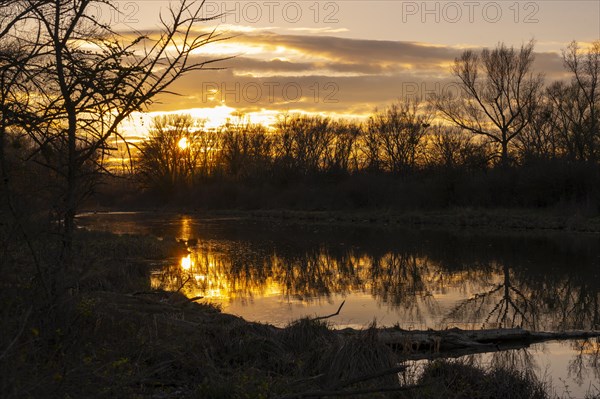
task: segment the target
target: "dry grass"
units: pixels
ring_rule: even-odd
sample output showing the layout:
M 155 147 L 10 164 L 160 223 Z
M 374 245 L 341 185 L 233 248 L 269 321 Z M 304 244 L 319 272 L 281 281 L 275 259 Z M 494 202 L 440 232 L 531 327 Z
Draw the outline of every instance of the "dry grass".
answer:
M 486 399 L 498 398 L 509 399 L 545 399 L 551 397 L 549 384 L 539 380 L 533 372 L 498 367 L 486 369 L 461 360 L 437 360 L 428 364 L 416 382 L 424 387 L 417 397 L 422 398 L 473 399 L 477 398 Z

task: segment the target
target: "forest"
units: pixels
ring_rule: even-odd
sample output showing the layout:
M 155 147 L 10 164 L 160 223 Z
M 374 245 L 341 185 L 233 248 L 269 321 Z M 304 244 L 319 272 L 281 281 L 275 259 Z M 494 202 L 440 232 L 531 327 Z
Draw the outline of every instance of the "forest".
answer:
M 365 121 L 337 119 L 317 114 L 280 114 L 272 127 L 254 123 L 241 114 L 217 128 L 205 128 L 203 120 L 182 114 L 173 114 L 156 117 L 148 130 L 148 140 L 126 147 L 120 144 L 120 154 L 112 164 L 114 178 L 104 180 L 103 201 L 107 206 L 116 205 L 113 198 L 128 199 L 130 207 L 165 204 L 203 209 L 222 208 L 262 209 L 283 208 L 316 210 L 355 209 L 442 209 L 452 207 L 550 208 L 574 210 L 595 214 L 598 206 L 598 154 L 600 142 L 598 104 L 598 74 L 600 70 L 600 42 L 584 50 L 575 42 L 562 51 L 566 80 L 549 83 L 533 70 L 534 42 L 517 49 L 500 44 L 493 50 L 465 51 L 451 69 L 460 92 L 444 92 L 422 99 L 411 97 L 372 112 Z M 133 186 L 143 189 L 124 194 L 119 191 Z

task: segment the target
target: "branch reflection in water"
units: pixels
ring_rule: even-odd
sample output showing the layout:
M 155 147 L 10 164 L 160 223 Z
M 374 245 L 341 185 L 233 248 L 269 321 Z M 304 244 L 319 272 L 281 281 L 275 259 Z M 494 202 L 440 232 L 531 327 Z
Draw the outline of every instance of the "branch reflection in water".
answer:
M 327 321 L 338 327 L 364 327 L 375 318 L 380 326 L 397 324 L 403 328 L 444 328 L 456 326 L 468 328 L 520 327 L 539 330 L 600 329 L 600 267 L 600 252 L 595 235 L 511 233 L 482 234 L 468 231 L 432 231 L 395 228 L 332 227 L 281 223 L 256 223 L 233 218 L 197 219 L 189 217 L 139 214 L 112 215 L 91 215 L 80 219 L 81 225 L 121 233 L 153 234 L 167 240 L 179 240 L 190 252 L 178 259 L 169 260 L 164 268 L 157 269 L 151 279 L 153 287 L 178 290 L 186 280 L 181 291 L 191 297 L 200 296 L 223 305 L 225 311 L 239 314 L 247 319 L 283 325 L 304 315 L 331 314 L 345 298 L 346 302 L 340 315 Z M 462 360 L 521 370 L 533 370 L 541 377 L 549 371 L 558 394 L 565 390 L 567 397 L 583 397 L 590 387 L 600 387 L 600 345 L 597 338 L 584 341 L 552 342 L 524 348 L 467 357 Z
M 457 326 L 467 328 L 521 327 L 538 330 L 591 329 L 600 327 L 599 287 L 597 266 L 600 253 L 591 242 L 576 239 L 569 241 L 563 237 L 506 235 L 486 236 L 444 232 L 370 231 L 336 237 L 325 227 L 315 233 L 306 226 L 279 226 L 275 231 L 259 226 L 236 229 L 233 237 L 225 231 L 203 231 L 188 218 L 183 218 L 180 225 L 179 240 L 186 243 L 190 253 L 153 274 L 152 285 L 157 288 L 176 290 L 190 277 L 182 290 L 189 297 L 201 296 L 228 306 L 243 305 L 242 316 L 252 319 L 255 304 L 269 298 L 277 299 L 271 306 L 330 304 L 347 297 L 350 308 L 354 298 L 366 309 L 354 321 L 365 325 L 382 314 L 387 324 L 423 328 L 443 328 Z M 258 320 L 284 325 L 288 320 Z

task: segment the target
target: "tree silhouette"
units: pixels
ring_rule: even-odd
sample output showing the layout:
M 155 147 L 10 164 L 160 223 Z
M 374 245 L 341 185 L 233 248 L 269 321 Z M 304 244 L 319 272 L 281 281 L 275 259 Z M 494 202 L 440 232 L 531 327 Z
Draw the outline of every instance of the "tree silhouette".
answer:
M 531 70 L 534 59 L 534 43 L 530 42 L 517 50 L 500 43 L 494 50 L 484 49 L 480 54 L 468 49 L 456 60 L 452 71 L 462 89 L 460 95 L 456 96 L 449 92 L 432 96 L 431 103 L 444 119 L 472 133 L 487 137 L 499 146 L 501 164 L 506 166 L 509 162 L 509 145 L 529 124 L 536 110 L 543 80 L 541 75 L 532 75 Z
M 428 158 L 428 163 L 433 165 L 441 170 L 448 171 L 461 168 L 472 169 L 479 169 L 483 168 L 487 165 L 488 161 L 487 149 L 485 143 L 477 143 L 473 136 L 465 132 L 460 128 L 438 125 L 433 128 L 429 138 L 428 148 L 427 152 Z
M 218 131 L 219 141 L 219 162 L 224 169 L 224 171 L 234 178 L 252 177 L 262 179 L 268 173 L 272 158 L 272 151 L 273 143 L 272 136 L 267 134 L 267 130 L 263 125 L 252 123 L 241 114 L 234 121 L 229 121 Z
M 563 59 L 566 69 L 573 74 L 570 82 L 555 82 L 548 90 L 547 96 L 556 114 L 556 122 L 553 127 L 562 139 L 562 145 L 571 160 L 597 162 L 600 134 L 600 41 L 595 41 L 585 53 L 576 42 L 572 42 L 563 52 Z
M 392 105 L 384 110 L 378 111 L 369 119 L 366 130 L 367 149 L 366 153 L 368 157 L 373 159 L 368 163 L 377 165 L 381 164 L 387 170 L 395 174 L 407 171 L 416 166 L 416 162 L 423 148 L 423 140 L 431 119 L 430 116 L 420 111 L 418 101 L 411 101 Z
M 278 133 L 275 143 L 275 152 L 276 162 L 283 170 L 286 175 L 297 173 L 304 176 L 316 173 L 321 170 L 324 164 L 324 157 L 328 147 L 332 144 L 334 137 L 333 129 L 331 129 L 332 122 L 330 118 L 316 115 L 315 116 L 301 115 L 282 115 L 276 126 Z
M 203 127 L 189 115 L 167 115 L 154 117 L 148 138 L 139 146 L 140 154 L 137 164 L 137 169 L 148 186 L 155 188 L 166 194 L 172 194 L 174 189 L 178 187 L 184 187 L 190 184 L 200 162 L 202 153 L 207 149 L 200 147 L 200 137 L 205 134 Z
M 22 2 L 7 2 L 18 22 L 4 21 L 2 48 L 6 49 L 7 40 L 16 37 L 26 52 L 3 53 L 10 60 L 2 63 L 13 76 L 24 76 L 28 86 L 14 89 L 21 95 L 17 100 L 21 114 L 28 117 L 16 120 L 17 127 L 27 134 L 34 144 L 32 157 L 49 171 L 58 182 L 59 194 L 53 203 L 63 247 L 55 271 L 51 272 L 55 281 L 65 286 L 60 276 L 73 266 L 72 251 L 75 214 L 99 175 L 106 172 L 104 164 L 110 149 L 109 138 L 120 135 L 120 124 L 133 112 L 145 109 L 159 93 L 168 93 L 168 87 L 183 74 L 204 68 L 215 60 L 207 60 L 193 55 L 203 46 L 221 38 L 212 31 L 204 32 L 196 28 L 199 23 L 206 21 L 201 15 L 202 3 L 183 0 L 177 5 L 173 5 L 161 17 L 161 25 L 156 32 L 142 33 L 134 32 L 133 38 L 115 32 L 108 26 L 94 19 L 92 15 L 96 7 L 108 3 L 98 0 Z M 22 35 L 24 29 L 28 29 L 28 36 Z M 4 95 L 2 107 L 7 105 Z M 7 114 L 3 108 L 3 120 Z

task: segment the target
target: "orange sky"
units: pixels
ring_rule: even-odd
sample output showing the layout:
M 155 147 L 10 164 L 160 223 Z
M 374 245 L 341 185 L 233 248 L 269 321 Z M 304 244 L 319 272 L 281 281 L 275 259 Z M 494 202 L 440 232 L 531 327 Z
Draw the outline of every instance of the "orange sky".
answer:
M 347 0 L 343 1 L 267 1 L 261 2 L 209 1 L 205 2 L 205 17 L 225 12 L 224 16 L 208 23 L 198 30 L 215 29 L 230 39 L 203 47 L 194 57 L 204 61 L 233 55 L 237 57 L 217 64 L 225 69 L 193 72 L 176 82 L 173 88 L 180 96 L 161 96 L 146 115 L 136 115 L 125 129 L 143 136 L 152 114 L 168 112 L 185 112 L 208 120 L 208 126 L 220 124 L 237 111 L 247 113 L 253 121 L 270 123 L 278 112 L 316 112 L 334 116 L 360 117 L 399 98 L 418 96 L 453 88 L 448 68 L 456 56 L 466 48 L 493 47 L 500 41 L 517 46 L 532 39 L 536 40 L 536 70 L 545 73 L 547 81 L 565 77 L 559 52 L 572 40 L 589 43 L 600 38 L 600 1 L 560 1 L 432 2 Z M 116 3 L 122 14 L 118 17 L 107 10 L 97 9 L 98 16 L 123 32 L 134 30 L 152 31 L 157 25 L 159 12 L 165 9 L 167 2 L 146 0 L 142 2 L 121 1 Z

